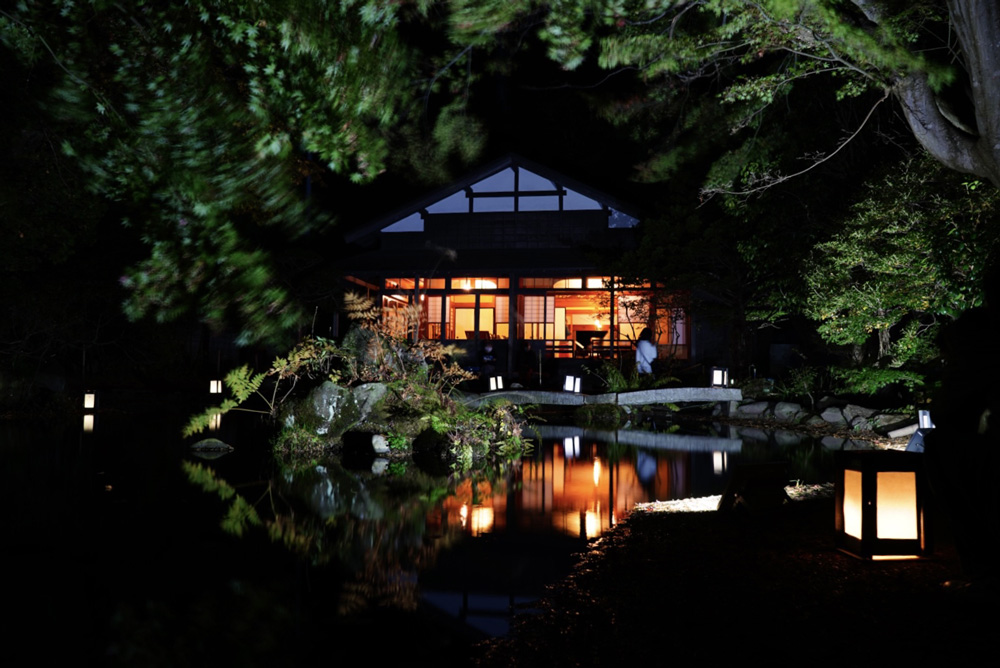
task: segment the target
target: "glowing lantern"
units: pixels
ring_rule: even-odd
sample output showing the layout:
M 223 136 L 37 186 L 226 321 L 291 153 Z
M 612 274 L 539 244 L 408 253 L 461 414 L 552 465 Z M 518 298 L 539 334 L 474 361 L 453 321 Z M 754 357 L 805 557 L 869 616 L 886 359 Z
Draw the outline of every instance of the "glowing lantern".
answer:
M 210 394 L 222 394 L 222 380 L 210 380 Z
M 489 382 L 491 391 L 502 390 L 503 388 L 503 379 L 501 375 L 491 377 Z
M 711 387 L 727 387 L 729 383 L 728 376 L 728 369 L 720 367 L 711 367 Z
M 568 374 L 565 378 L 563 389 L 568 392 L 572 392 L 579 393 L 581 390 L 581 378 L 569 375 Z
M 89 392 L 84 394 L 84 401 L 83 405 L 85 409 L 96 409 L 96 393 Z
M 836 506 L 835 512 L 836 548 L 860 558 L 871 559 L 896 559 L 917 558 L 930 553 L 930 547 L 925 525 L 925 485 L 923 477 L 923 459 L 920 453 L 889 451 L 852 451 L 837 453 Z

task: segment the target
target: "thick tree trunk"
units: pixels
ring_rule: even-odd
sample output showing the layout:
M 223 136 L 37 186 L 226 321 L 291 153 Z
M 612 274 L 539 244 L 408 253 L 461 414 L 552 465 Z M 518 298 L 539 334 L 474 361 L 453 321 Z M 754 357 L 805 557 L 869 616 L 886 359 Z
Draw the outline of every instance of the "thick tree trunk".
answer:
M 1000 2 L 978 0 L 948 0 L 949 18 L 958 40 L 969 81 L 969 94 L 973 116 L 968 119 L 958 119 L 943 99 L 931 88 L 925 75 L 918 73 L 901 77 L 896 81 L 893 90 L 918 141 L 939 161 L 953 169 L 985 178 L 1000 186 Z M 881 23 L 886 11 L 882 0 L 852 0 L 872 22 Z

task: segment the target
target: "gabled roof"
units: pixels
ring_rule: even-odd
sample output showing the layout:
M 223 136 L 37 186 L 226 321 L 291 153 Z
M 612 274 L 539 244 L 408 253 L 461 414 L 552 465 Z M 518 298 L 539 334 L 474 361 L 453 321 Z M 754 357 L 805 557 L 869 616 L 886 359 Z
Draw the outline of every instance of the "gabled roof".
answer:
M 510 154 L 426 196 L 388 214 L 347 235 L 346 240 L 350 243 L 377 232 L 421 232 L 426 215 L 456 213 L 460 214 L 514 211 L 607 211 L 609 228 L 634 228 L 638 222 L 632 209 L 614 198 L 544 166 L 514 154 Z

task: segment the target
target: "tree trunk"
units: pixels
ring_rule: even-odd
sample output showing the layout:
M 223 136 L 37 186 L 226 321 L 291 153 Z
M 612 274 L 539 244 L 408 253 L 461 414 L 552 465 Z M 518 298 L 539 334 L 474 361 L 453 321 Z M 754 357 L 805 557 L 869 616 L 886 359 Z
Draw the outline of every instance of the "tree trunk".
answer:
M 1000 3 L 980 0 L 948 0 L 949 19 L 958 41 L 969 86 L 968 91 L 958 91 L 969 95 L 972 113 L 968 119 L 958 117 L 954 107 L 930 87 L 926 74 L 915 73 L 900 77 L 892 87 L 916 139 L 938 160 L 951 169 L 985 178 L 1000 187 Z M 852 0 L 876 25 L 885 19 L 885 3 L 878 0 Z

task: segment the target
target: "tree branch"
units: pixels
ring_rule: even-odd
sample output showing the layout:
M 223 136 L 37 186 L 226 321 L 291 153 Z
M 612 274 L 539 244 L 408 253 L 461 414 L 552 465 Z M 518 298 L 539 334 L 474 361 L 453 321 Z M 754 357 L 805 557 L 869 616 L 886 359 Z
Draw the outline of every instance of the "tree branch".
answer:
M 707 188 L 702 190 L 702 195 L 710 198 L 717 194 L 724 194 L 742 196 L 754 194 L 765 190 L 783 182 L 807 173 L 835 156 L 855 138 L 865 126 L 874 113 L 877 107 L 889 97 L 891 90 L 887 89 L 883 95 L 872 107 L 857 129 L 849 136 L 841 142 L 834 151 L 822 158 L 815 161 L 808 167 L 793 174 L 776 176 L 772 179 L 765 178 L 766 182 L 759 186 L 741 191 L 725 190 L 721 188 Z

